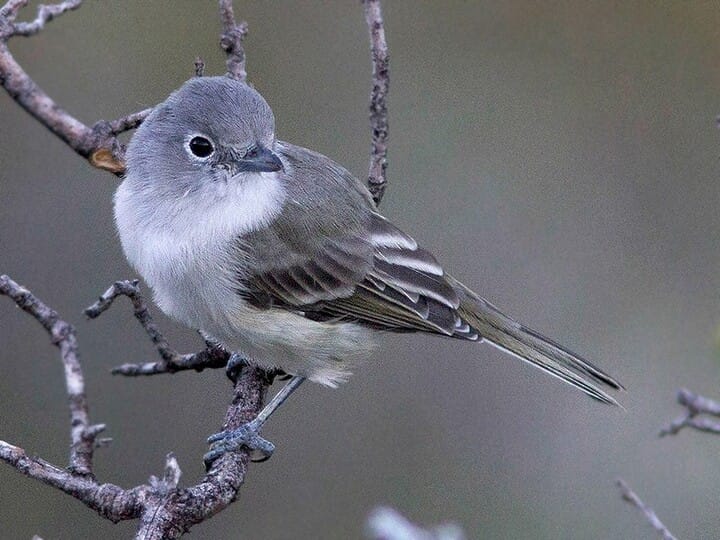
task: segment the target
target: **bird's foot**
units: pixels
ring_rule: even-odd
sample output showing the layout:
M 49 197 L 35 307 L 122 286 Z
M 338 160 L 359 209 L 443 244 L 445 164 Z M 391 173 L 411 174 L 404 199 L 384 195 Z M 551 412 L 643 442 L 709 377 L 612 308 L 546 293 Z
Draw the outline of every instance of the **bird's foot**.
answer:
M 210 451 L 205 454 L 203 459 L 207 470 L 209 470 L 213 463 L 220 457 L 229 452 L 235 452 L 244 447 L 251 451 L 250 455 L 252 461 L 257 462 L 265 461 L 270 458 L 275 448 L 274 444 L 258 435 L 264 423 L 256 419 L 243 425 L 236 429 L 223 431 L 210 436 L 207 441 L 211 446 Z
M 232 353 L 226 365 L 225 370 L 227 377 L 234 383 L 237 379 L 243 367 L 247 364 L 247 360 L 241 355 L 237 353 Z

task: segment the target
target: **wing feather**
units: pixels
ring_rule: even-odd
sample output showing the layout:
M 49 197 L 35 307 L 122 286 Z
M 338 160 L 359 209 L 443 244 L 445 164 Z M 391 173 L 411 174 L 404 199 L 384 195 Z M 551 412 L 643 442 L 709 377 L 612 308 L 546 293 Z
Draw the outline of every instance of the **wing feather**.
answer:
M 266 265 L 248 277 L 244 284 L 251 292 L 249 298 L 271 298 L 261 307 L 282 307 L 304 313 L 310 318 L 331 321 L 351 321 L 391 331 L 422 331 L 476 340 L 476 333 L 457 313 L 459 298 L 452 285 L 446 280 L 441 266 L 430 253 L 380 215 L 372 212 L 366 229 L 355 233 L 316 238 L 305 245 L 313 248 L 304 252 L 298 246 L 301 239 L 294 238 L 284 246 L 285 257 L 276 257 L 274 264 Z M 276 235 L 271 238 L 276 243 L 282 240 Z

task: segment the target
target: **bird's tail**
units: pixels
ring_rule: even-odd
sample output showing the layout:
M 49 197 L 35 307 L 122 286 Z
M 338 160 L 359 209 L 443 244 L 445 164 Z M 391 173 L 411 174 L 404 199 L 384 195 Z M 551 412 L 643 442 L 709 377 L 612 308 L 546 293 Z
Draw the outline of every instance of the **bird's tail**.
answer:
M 524 326 L 505 315 L 489 302 L 479 296 L 459 282 L 446 276 L 452 282 L 462 299 L 458 312 L 467 322 L 477 330 L 483 339 L 581 390 L 593 398 L 605 403 L 618 405 L 617 401 L 599 386 L 603 385 L 616 390 L 624 388 L 619 382 L 583 358 L 537 332 Z

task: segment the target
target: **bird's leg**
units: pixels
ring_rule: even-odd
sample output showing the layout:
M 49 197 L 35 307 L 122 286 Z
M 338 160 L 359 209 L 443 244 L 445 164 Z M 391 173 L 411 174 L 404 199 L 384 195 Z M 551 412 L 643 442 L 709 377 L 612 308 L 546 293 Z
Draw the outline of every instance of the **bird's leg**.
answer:
M 225 453 L 237 450 L 242 447 L 248 448 L 252 451 L 251 456 L 252 461 L 263 461 L 269 459 L 275 449 L 274 444 L 259 436 L 260 431 L 267 420 L 303 382 L 306 378 L 299 376 L 293 376 L 286 384 L 259 413 L 256 418 L 236 429 L 224 431 L 213 435 L 208 438 L 208 443 L 212 445 L 210 451 L 204 455 L 205 468 L 209 469 L 213 462 Z M 228 364 L 228 370 L 236 369 L 238 361 L 231 358 Z

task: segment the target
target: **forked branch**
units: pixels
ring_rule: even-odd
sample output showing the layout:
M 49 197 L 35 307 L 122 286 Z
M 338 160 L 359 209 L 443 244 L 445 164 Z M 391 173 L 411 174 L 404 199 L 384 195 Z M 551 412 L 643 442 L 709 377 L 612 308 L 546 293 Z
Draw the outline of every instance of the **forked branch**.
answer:
M 714 418 L 720 418 L 720 403 L 714 400 L 695 394 L 687 389 L 683 388 L 677 392 L 677 400 L 679 404 L 686 408 L 685 414 L 673 421 L 669 424 L 661 429 L 660 436 L 673 435 L 677 434 L 682 428 L 689 427 L 704 432 L 720 434 L 720 421 Z
M 149 113 L 150 108 L 111 122 L 100 120 L 91 127 L 86 125 L 61 108 L 50 96 L 43 91 L 16 61 L 8 47 L 8 41 L 15 36 L 30 36 L 39 32 L 46 23 L 67 12 L 79 8 L 83 0 L 71 0 L 51 5 L 41 5 L 38 10 L 36 19 L 30 22 L 16 22 L 20 10 L 28 4 L 27 0 L 9 0 L 0 10 L 0 82 L 7 92 L 18 104 L 93 166 L 120 175 L 124 170 L 124 147 L 117 139 L 118 134 L 138 126 Z

